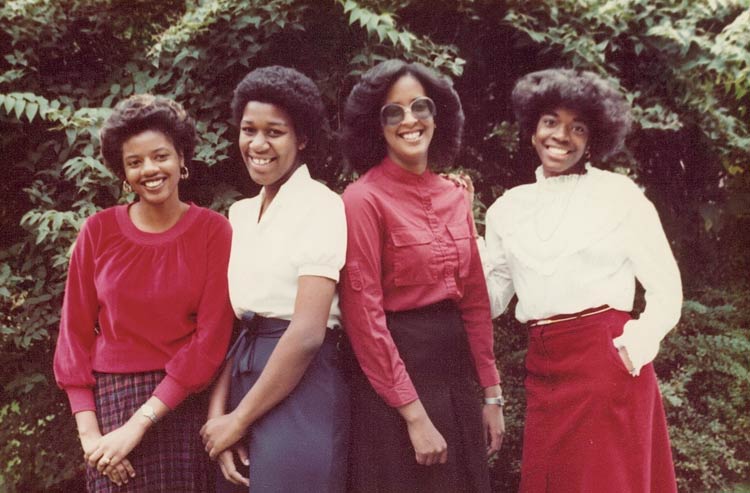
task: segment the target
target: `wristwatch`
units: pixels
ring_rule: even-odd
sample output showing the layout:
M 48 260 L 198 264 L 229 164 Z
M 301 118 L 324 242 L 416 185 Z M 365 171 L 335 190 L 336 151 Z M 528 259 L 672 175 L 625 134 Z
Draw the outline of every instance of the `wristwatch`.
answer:
M 154 409 L 151 405 L 147 404 L 143 404 L 140 409 L 142 415 L 146 417 L 154 424 L 156 424 L 158 420 L 158 416 L 156 414 Z
M 493 397 L 485 397 L 484 399 L 484 403 L 488 405 L 496 405 L 502 408 L 505 404 L 505 400 L 502 395 L 501 396 Z

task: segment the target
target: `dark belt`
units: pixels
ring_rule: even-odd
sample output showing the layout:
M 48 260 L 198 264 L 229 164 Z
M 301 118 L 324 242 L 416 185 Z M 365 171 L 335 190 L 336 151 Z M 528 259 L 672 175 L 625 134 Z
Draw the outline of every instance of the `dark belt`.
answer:
M 613 309 L 607 304 L 584 310 L 583 311 L 571 314 L 562 314 L 553 316 L 546 319 L 533 320 L 526 323 L 529 328 L 546 325 L 583 318 L 605 312 Z

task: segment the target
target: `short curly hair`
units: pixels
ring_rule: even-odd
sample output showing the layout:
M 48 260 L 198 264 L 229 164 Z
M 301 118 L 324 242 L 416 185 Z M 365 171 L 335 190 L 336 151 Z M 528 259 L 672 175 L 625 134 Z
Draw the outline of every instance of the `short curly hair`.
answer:
M 428 153 L 428 160 L 431 165 L 446 166 L 452 164 L 460 150 L 464 119 L 464 115 L 460 100 L 451 80 L 440 76 L 430 69 L 419 63 L 409 63 L 396 59 L 392 59 L 380 63 L 366 72 L 352 90 L 345 105 L 341 135 L 342 150 L 347 160 L 348 168 L 362 173 L 379 163 L 388 154 L 380 121 L 379 114 L 389 89 L 400 78 L 406 75 L 411 75 L 423 85 L 427 96 L 434 100 L 436 107 L 435 123 L 436 127 Z
M 513 109 L 523 137 L 528 137 L 534 134 L 539 120 L 543 113 L 560 108 L 565 108 L 577 112 L 590 129 L 589 147 L 592 159 L 601 159 L 613 153 L 622 146 L 631 126 L 632 120 L 630 106 L 620 91 L 610 83 L 593 72 L 569 69 L 548 69 L 530 73 L 520 78 L 516 83 L 511 96 Z
M 125 177 L 122 151 L 122 147 L 125 141 L 138 134 L 148 130 L 154 130 L 163 133 L 171 142 L 187 166 L 192 159 L 197 139 L 194 121 L 189 116 L 180 104 L 170 99 L 149 94 L 137 94 L 129 97 L 119 102 L 114 109 L 113 113 L 108 117 L 100 131 L 101 153 L 106 165 L 121 179 Z
M 300 156 L 307 158 L 314 156 L 321 145 L 324 136 L 325 108 L 317 85 L 307 76 L 292 68 L 276 65 L 257 68 L 248 73 L 240 82 L 235 89 L 231 105 L 234 123 L 239 127 L 246 106 L 251 101 L 272 104 L 281 108 L 290 116 L 297 138 L 306 139 L 306 145 Z

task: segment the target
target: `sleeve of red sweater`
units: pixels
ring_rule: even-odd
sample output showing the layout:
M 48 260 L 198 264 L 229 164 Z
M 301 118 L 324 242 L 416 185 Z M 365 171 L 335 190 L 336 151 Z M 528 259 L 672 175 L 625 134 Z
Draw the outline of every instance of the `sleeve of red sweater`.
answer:
M 99 308 L 94 279 L 94 260 L 96 253 L 96 239 L 98 228 L 98 217 L 92 216 L 83 225 L 74 246 L 69 266 L 59 330 L 59 334 L 53 362 L 54 374 L 58 385 L 67 393 L 73 413 L 95 409 L 93 393 L 94 380 L 91 363 L 91 351 L 96 337 L 95 332 Z
M 207 274 L 200 302 L 197 311 L 197 324 L 196 329 L 189 342 L 176 353 L 165 365 L 166 376 L 152 393 L 173 410 L 190 394 L 202 390 L 211 382 L 224 359 L 231 334 L 233 314 L 229 300 L 227 272 L 231 242 L 231 226 L 225 218 L 211 213 L 212 217 L 200 234 L 209 238 L 204 258 L 195 260 L 207 262 Z
M 340 286 L 340 302 L 345 329 L 359 363 L 374 389 L 390 406 L 397 407 L 416 400 L 418 396 L 387 327 L 383 305 L 381 261 L 382 257 L 383 233 L 380 214 L 363 189 L 350 187 L 344 194 L 348 236 L 346 263 Z
M 471 254 L 469 275 L 463 281 L 463 295 L 458 303 L 472 356 L 478 381 L 483 388 L 500 383 L 500 377 L 495 363 L 493 327 L 491 317 L 488 293 L 481 260 L 476 241 L 470 241 Z M 470 230 L 473 230 L 473 222 L 469 211 L 467 218 Z

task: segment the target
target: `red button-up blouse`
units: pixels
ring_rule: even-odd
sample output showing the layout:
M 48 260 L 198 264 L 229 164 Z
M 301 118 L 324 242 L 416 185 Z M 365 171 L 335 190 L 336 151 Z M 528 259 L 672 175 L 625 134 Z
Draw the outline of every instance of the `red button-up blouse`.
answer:
M 386 325 L 385 311 L 401 311 L 422 307 L 447 299 L 455 300 L 461 312 L 478 380 L 483 388 L 500 382 L 493 355 L 493 335 L 488 296 L 481 263 L 472 231 L 470 213 L 461 189 L 429 171 L 416 175 L 405 170 L 387 158 L 347 188 L 343 196 L 346 209 L 348 234 L 347 258 L 341 285 L 341 305 L 344 325 L 359 363 L 374 388 L 390 406 L 397 407 L 416 400 L 418 396 Z

